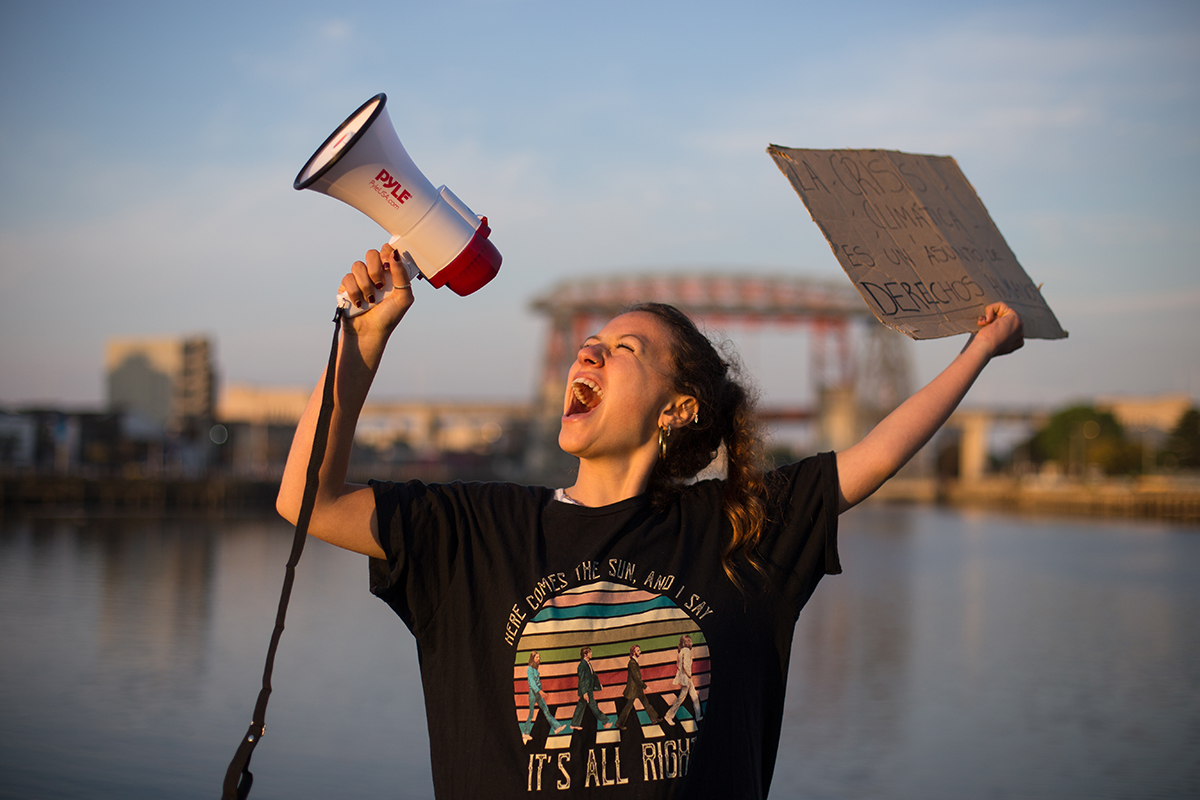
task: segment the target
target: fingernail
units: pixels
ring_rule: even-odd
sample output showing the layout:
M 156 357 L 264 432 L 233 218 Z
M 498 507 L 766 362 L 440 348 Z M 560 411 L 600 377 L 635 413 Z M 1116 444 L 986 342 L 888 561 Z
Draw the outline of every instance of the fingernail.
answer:
M 355 306 L 358 308 L 362 308 L 362 302 L 360 301 L 355 301 Z
M 368 297 L 368 302 L 373 304 L 374 302 L 375 304 L 376 299 L 374 294 L 373 294 Z
M 392 253 L 392 260 L 399 262 L 400 260 L 399 252 L 395 250 Z
M 383 289 L 385 283 L 381 282 L 376 282 L 375 284 L 375 288 L 378 289 Z

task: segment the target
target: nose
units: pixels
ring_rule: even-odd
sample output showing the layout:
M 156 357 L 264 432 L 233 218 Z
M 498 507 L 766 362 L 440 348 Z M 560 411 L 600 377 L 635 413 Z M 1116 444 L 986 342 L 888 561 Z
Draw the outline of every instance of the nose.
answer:
M 593 366 L 602 366 L 604 359 L 603 350 L 599 344 L 589 344 L 581 347 L 578 353 L 577 359 L 582 364 Z

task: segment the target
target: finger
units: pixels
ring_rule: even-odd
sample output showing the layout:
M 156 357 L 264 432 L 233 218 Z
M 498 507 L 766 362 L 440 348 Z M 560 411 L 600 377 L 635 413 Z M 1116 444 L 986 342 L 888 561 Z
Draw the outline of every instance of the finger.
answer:
M 380 252 L 376 250 L 369 250 L 366 255 L 365 260 L 368 276 L 375 290 L 382 290 L 385 285 L 385 273 Z
M 382 268 L 386 271 L 390 271 L 392 261 L 398 262 L 398 254 L 390 243 L 385 243 L 380 249 L 380 254 L 382 262 Z
M 362 308 L 365 298 L 353 273 L 347 273 L 343 278 L 339 288 L 339 292 L 345 292 L 351 303 L 358 308 Z
M 993 322 L 1001 317 L 1013 313 L 1011 309 L 1007 305 L 1002 302 L 997 302 L 986 307 L 984 315 L 978 318 L 977 322 L 980 326 L 984 326 Z
M 352 273 L 363 298 L 370 303 L 374 303 L 376 298 L 375 289 L 375 283 L 372 279 L 369 273 L 369 266 L 362 261 L 356 261 L 352 267 Z
M 409 255 L 398 249 L 393 249 L 391 255 L 391 271 L 397 284 L 409 283 L 411 279 L 410 271 L 404 260 Z

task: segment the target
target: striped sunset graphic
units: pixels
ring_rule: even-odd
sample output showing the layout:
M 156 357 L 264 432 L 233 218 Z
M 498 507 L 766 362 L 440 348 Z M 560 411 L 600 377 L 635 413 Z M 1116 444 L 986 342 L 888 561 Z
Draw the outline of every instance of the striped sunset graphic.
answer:
M 592 665 L 603 687 L 594 695 L 601 711 L 614 720 L 623 704 L 630 647 L 635 644 L 641 648 L 640 665 L 646 696 L 655 707 L 657 717 L 662 717 L 674 701 L 681 687 L 671 684 L 677 672 L 677 649 L 682 635 L 692 637 L 692 675 L 702 706 L 707 703 L 710 666 L 709 653 L 704 636 L 696 622 L 667 595 L 605 581 L 597 581 L 568 590 L 548 600 L 526 624 L 518 641 L 513 668 L 515 717 L 518 723 L 526 721 L 529 712 L 527 667 L 531 653 L 536 650 L 541 657 L 540 680 L 550 708 L 557 720 L 569 723 L 577 702 L 577 672 L 581 647 L 592 647 Z M 651 724 L 649 715 L 638 700 L 635 710 L 638 721 L 627 729 L 641 728 L 642 739 L 666 736 L 665 723 Z M 584 724 L 598 727 L 597 742 L 620 742 L 622 731 L 601 729 L 589 710 L 584 712 Z M 677 712 L 676 719 L 683 732 L 694 733 L 696 727 L 689 699 Z M 564 734 L 548 736 L 546 748 L 568 748 L 572 734 L 569 728 Z M 533 732 L 539 739 L 550 731 L 539 708 Z

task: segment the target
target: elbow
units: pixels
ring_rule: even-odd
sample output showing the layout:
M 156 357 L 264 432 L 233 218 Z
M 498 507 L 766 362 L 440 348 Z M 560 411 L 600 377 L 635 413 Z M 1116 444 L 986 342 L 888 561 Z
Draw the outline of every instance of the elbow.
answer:
M 281 489 L 280 493 L 277 497 L 275 507 L 278 514 L 294 526 L 298 520 L 300 508 L 298 503 L 285 491 Z

